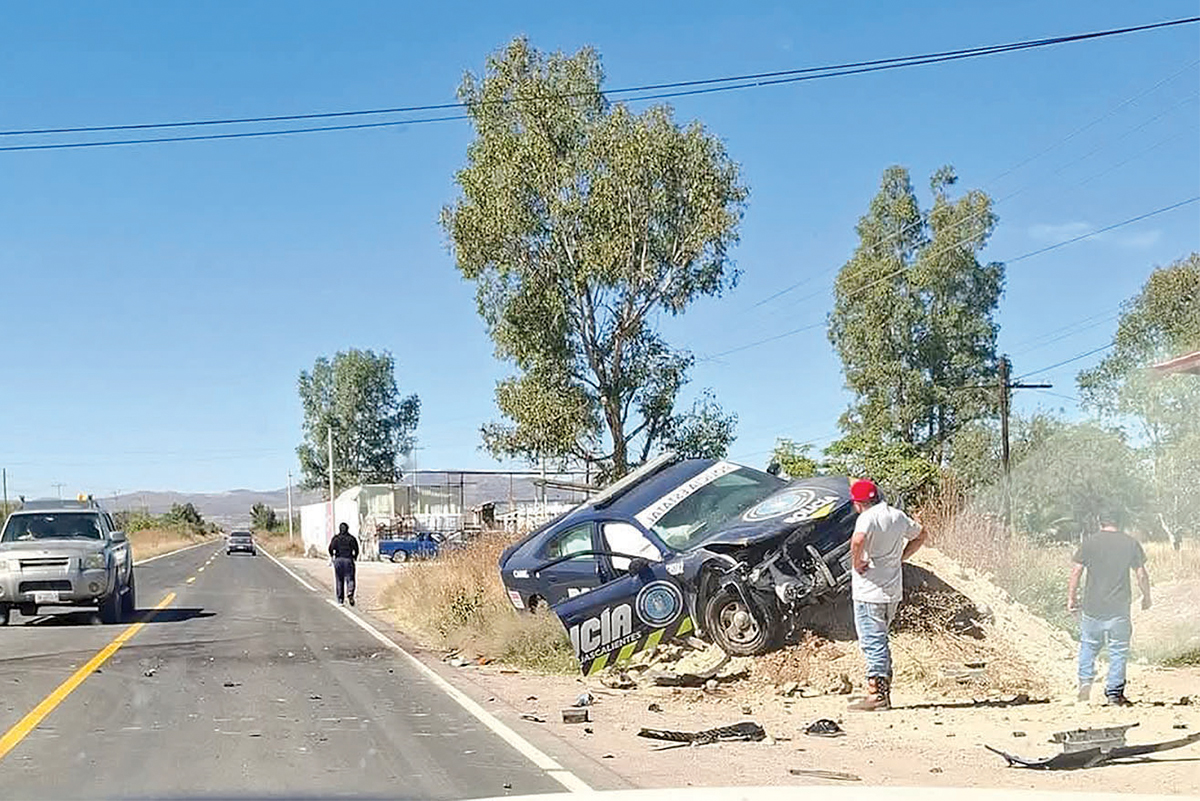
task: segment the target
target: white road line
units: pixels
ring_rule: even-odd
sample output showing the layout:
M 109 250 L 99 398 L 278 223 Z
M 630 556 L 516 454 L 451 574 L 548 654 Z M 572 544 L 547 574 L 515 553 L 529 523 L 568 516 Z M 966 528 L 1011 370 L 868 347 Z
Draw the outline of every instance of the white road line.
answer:
M 133 565 L 138 566 L 169 556 L 175 555 L 201 546 L 214 544 L 211 542 L 202 542 L 144 559 L 135 561 Z
M 264 550 L 261 551 L 264 554 L 277 565 L 281 568 L 307 589 L 313 592 L 318 592 L 317 588 L 312 585 L 285 565 L 268 551 Z
M 329 604 L 344 614 L 383 644 L 405 657 L 422 673 L 466 710 L 549 775 L 572 792 L 591 792 L 592 788 L 535 746 L 530 743 L 433 670 L 347 607 L 340 605 L 332 599 L 326 599 Z
M 339 610 L 382 644 L 407 659 L 412 665 L 469 713 L 549 776 L 571 792 L 580 793 L 589 793 L 593 791 L 588 784 L 524 738 L 481 706 L 476 702 L 398 644 L 348 608 L 340 605 L 334 600 L 326 598 L 327 603 Z M 314 592 L 319 591 L 267 551 L 263 551 L 271 560 L 305 587 Z

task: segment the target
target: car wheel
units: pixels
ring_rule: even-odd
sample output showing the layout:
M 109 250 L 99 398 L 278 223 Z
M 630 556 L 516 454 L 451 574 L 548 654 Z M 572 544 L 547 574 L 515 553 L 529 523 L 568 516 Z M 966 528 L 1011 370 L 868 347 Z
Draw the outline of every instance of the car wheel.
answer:
M 749 608 L 739 594 L 729 589 L 720 588 L 705 601 L 703 617 L 706 629 L 717 645 L 732 656 L 749 656 L 762 654 L 769 650 L 776 641 L 779 629 L 779 621 L 777 616 L 768 611 L 766 620 L 762 619 Z
M 127 620 L 133 618 L 136 612 L 136 587 L 134 574 L 131 572 L 127 589 L 123 596 L 121 596 L 121 613 L 123 618 Z
M 10 621 L 10 616 L 11 610 L 9 606 L 5 604 L 6 605 L 0 605 L 0 626 L 7 626 Z
M 121 622 L 121 596 L 118 588 L 102 600 L 99 607 L 99 615 L 102 623 L 107 624 L 112 624 Z
M 392 554 L 390 558 L 393 563 L 402 563 L 407 561 L 410 555 L 405 551 L 401 550 L 397 550 Z

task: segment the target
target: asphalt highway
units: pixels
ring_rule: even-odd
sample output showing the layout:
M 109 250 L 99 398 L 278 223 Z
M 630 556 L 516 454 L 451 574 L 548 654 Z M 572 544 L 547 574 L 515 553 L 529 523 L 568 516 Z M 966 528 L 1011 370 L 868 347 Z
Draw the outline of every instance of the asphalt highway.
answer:
M 97 625 L 86 612 L 28 619 L 16 614 L 0 634 L 0 793 L 7 798 L 253 797 L 342 796 L 447 799 L 563 791 L 562 782 L 453 699 L 439 683 L 264 556 L 226 555 L 221 544 L 205 544 L 136 567 L 140 624 Z

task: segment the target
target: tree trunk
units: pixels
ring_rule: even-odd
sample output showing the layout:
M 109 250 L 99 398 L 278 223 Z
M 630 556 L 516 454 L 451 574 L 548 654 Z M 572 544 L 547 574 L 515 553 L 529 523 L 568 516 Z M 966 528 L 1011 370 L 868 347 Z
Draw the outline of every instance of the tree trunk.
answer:
M 625 475 L 628 471 L 628 465 L 627 444 L 625 440 L 621 416 L 619 400 L 604 396 L 603 402 L 605 417 L 613 442 L 612 471 L 612 476 L 615 480 Z

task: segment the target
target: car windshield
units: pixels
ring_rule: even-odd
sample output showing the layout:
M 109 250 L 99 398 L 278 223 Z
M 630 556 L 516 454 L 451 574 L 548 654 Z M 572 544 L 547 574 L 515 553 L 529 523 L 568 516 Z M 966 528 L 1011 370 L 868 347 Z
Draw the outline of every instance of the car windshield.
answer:
M 98 515 L 93 513 L 63 512 L 13 515 L 9 520 L 0 539 L 5 542 L 59 539 L 81 539 L 98 540 L 102 538 Z
M 786 483 L 774 476 L 751 468 L 741 467 L 720 476 L 686 497 L 665 514 L 652 526 L 652 530 L 670 547 L 677 550 L 687 550 L 697 544 L 727 521 L 734 518 L 759 501 L 779 490 Z

